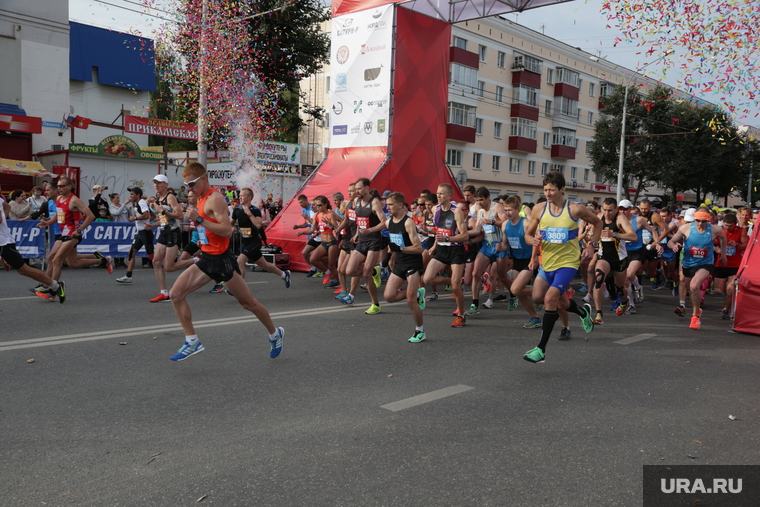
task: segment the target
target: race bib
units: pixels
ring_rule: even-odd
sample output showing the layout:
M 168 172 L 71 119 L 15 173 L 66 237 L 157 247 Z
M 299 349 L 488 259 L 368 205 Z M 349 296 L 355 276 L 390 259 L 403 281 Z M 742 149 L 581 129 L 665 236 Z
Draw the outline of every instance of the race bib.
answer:
M 318 227 L 319 232 L 321 233 L 325 233 L 326 226 L 325 226 L 324 222 L 319 222 Z
M 357 218 L 355 209 L 351 208 L 350 207 L 347 211 L 347 214 L 350 221 L 356 221 Z
M 250 238 L 252 233 L 251 228 L 245 228 L 241 227 L 240 230 L 240 232 L 243 238 Z
M 737 252 L 737 250 L 735 246 L 726 246 L 726 255 L 729 256 L 735 256 Z
M 168 219 L 165 214 L 161 214 L 159 217 L 159 219 L 161 226 L 165 226 L 164 227 L 168 225 Z
M 496 229 L 494 225 L 488 224 L 484 224 L 482 227 L 482 231 L 487 234 L 494 234 Z
M 649 243 L 652 239 L 652 235 L 650 231 L 645 229 L 643 230 L 642 231 L 642 239 L 645 244 Z
M 204 226 L 197 226 L 198 238 L 197 244 L 202 245 L 207 245 L 209 244 L 207 235 L 206 230 Z
M 358 229 L 363 230 L 368 228 L 369 226 L 369 221 L 370 223 L 369 217 L 356 217 L 356 221 Z
M 440 234 L 445 236 L 449 236 L 452 232 L 448 229 L 439 227 L 435 227 L 434 229 L 436 233 L 436 234 Z M 439 245 L 448 246 L 450 245 L 450 242 L 438 242 Z
M 544 240 L 550 243 L 557 244 L 567 243 L 569 240 L 569 232 L 568 228 L 564 227 L 547 227 L 544 232 L 543 237 Z
M 56 213 L 57 221 L 59 225 L 64 225 L 65 223 L 65 214 L 63 210 L 61 209 L 57 209 Z
M 510 248 L 514 250 L 521 250 L 522 248 L 522 244 L 519 237 L 507 237 Z
M 706 248 L 702 248 L 691 246 L 689 249 L 689 253 L 691 257 L 698 259 L 704 259 L 707 257 L 708 249 Z
M 394 244 L 400 247 L 406 246 L 404 243 L 403 234 L 395 233 L 389 233 L 390 241 Z

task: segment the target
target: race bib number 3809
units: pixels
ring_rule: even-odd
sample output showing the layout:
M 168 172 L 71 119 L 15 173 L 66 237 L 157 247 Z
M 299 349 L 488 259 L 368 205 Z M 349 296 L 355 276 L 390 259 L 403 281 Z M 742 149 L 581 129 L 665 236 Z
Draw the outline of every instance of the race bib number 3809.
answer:
M 568 228 L 564 227 L 547 227 L 544 232 L 543 236 L 545 241 L 556 244 L 563 243 L 567 243 L 569 240 L 569 232 Z

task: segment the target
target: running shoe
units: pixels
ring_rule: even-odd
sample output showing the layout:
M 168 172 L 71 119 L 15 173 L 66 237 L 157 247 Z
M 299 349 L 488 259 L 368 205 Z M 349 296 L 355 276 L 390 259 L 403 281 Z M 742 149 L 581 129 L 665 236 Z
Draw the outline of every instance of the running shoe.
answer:
M 425 340 L 426 338 L 426 334 L 422 331 L 415 331 L 415 333 L 412 337 L 408 339 L 408 342 L 413 343 L 418 343 Z
M 324 277 L 325 273 L 324 273 L 320 271 L 316 271 L 313 276 L 314 277 L 321 278 L 319 277 Z
M 387 267 L 382 267 L 381 270 L 381 281 L 387 281 L 390 275 L 390 269 Z
M 344 298 L 347 294 L 347 293 L 342 291 L 336 295 L 335 298 L 335 299 L 340 300 Z
M 35 295 L 42 299 L 46 299 L 46 300 L 51 298 L 51 294 L 48 293 L 49 288 L 45 288 L 41 291 L 36 291 Z
M 545 305 L 541 303 L 537 303 L 539 304 L 536 304 L 536 309 L 539 313 L 540 312 L 544 309 Z
M 365 314 L 370 315 L 372 315 L 377 314 L 381 312 L 381 309 L 379 305 L 373 304 L 365 311 Z
M 381 272 L 380 268 L 376 265 L 374 268 L 374 273 L 372 277 L 376 287 L 380 287 L 382 282 L 380 274 Z
M 233 293 L 225 286 L 225 290 L 224 290 L 227 295 L 232 296 L 234 297 Z
M 210 291 L 209 289 L 209 293 L 220 293 L 224 291 L 224 285 L 220 283 L 215 285 L 214 286 Z
M 616 310 L 619 306 L 621 304 L 621 300 L 619 296 L 618 297 L 613 303 L 610 308 L 610 311 L 616 311 Z
M 617 307 L 615 310 L 616 314 L 616 315 L 621 316 L 625 313 L 626 308 L 626 304 L 625 304 L 621 302 Z
M 333 293 L 333 294 L 337 294 L 341 295 L 346 293 L 345 292 L 342 287 L 342 286 L 339 285 L 335 290 Z
M 316 270 L 311 270 L 307 273 L 306 278 L 311 278 L 315 276 L 317 272 Z
M 167 294 L 160 293 L 157 297 L 150 299 L 150 302 L 153 303 L 161 302 L 170 301 L 170 296 Z
M 481 278 L 481 280 L 483 293 L 489 293 L 491 288 L 491 286 L 490 277 L 488 273 L 484 273 Z
M 571 339 L 571 331 L 569 328 L 565 328 L 563 327 L 560 334 L 558 338 L 559 341 L 567 341 Z
M 536 347 L 536 348 L 526 352 L 523 357 L 527 361 L 538 364 L 545 362 L 545 354 L 540 348 Z
M 65 289 L 65 285 L 64 281 L 60 280 L 58 282 L 59 286 L 58 290 L 53 295 L 53 299 L 56 295 L 59 297 L 59 301 L 62 305 L 65 301 L 66 297 Z
M 674 313 L 681 317 L 685 317 L 686 311 L 685 307 L 679 305 L 674 309 Z
M 336 280 L 332 280 L 327 284 L 327 288 L 331 288 L 340 287 L 340 283 L 337 281 Z
M 283 272 L 285 276 L 283 280 L 284 280 L 285 286 L 287 288 L 289 288 L 291 284 L 291 272 L 288 270 L 286 270 Z
M 340 302 L 344 304 L 349 306 L 353 305 L 355 299 L 353 295 L 349 294 L 347 294 L 347 295 L 340 299 Z
M 494 299 L 495 302 L 500 302 L 507 301 L 508 299 L 508 297 L 504 294 L 498 294 Z
M 493 308 L 493 300 L 489 299 L 488 300 L 484 302 L 481 306 L 483 308 L 489 309 Z
M 425 288 L 423 287 L 424 288 L 419 288 L 417 291 L 417 301 L 419 306 L 421 310 L 425 310 L 426 305 L 425 292 Z M 423 340 L 424 338 L 424 332 L 423 334 Z
M 108 274 L 112 274 L 113 272 L 114 264 L 113 257 L 109 255 L 105 257 L 105 260 L 107 264 L 106 266 Z
M 436 292 L 432 292 L 430 296 L 426 300 L 430 302 L 438 300 L 438 295 Z
M 582 298 L 582 301 L 589 304 L 593 302 L 593 299 L 592 294 L 590 291 L 587 295 Z
M 676 285 L 675 284 L 672 290 L 672 295 L 675 297 L 677 297 L 679 293 L 678 286 Z
M 444 290 L 448 292 L 449 291 L 451 291 L 451 287 L 452 289 L 451 285 L 446 285 L 446 286 Z
M 29 291 L 36 294 L 38 292 L 44 291 L 46 288 L 47 287 L 43 284 L 41 282 L 38 286 L 29 289 Z
M 466 315 L 469 316 L 476 315 L 474 314 L 480 313 L 480 309 L 476 306 L 477 305 L 471 304 L 470 308 L 466 311 Z
M 700 329 L 701 325 L 701 321 L 700 317 L 696 316 L 692 316 L 691 319 L 689 327 L 691 329 L 697 330 Z
M 460 328 L 464 326 L 466 321 L 466 317 L 465 316 L 457 315 L 454 321 L 451 325 L 451 327 L 458 328 Z
M 580 286 L 579 292 L 588 292 L 588 285 L 584 283 L 581 287 Z
M 322 283 L 323 285 L 327 285 L 330 283 L 332 274 L 328 273 L 326 275 L 325 273 Z
M 721 311 L 721 319 L 724 320 L 728 320 L 730 319 L 730 315 L 728 311 L 724 309 L 722 310 Z
M 644 300 L 644 296 L 643 287 L 638 287 L 640 288 L 634 288 L 634 292 L 635 298 L 634 297 L 635 303 L 642 303 Z
M 275 338 L 269 338 L 270 350 L 270 358 L 275 358 L 279 355 L 282 350 L 284 333 L 284 329 L 281 327 L 276 328 Z
M 360 287 L 363 290 L 367 290 L 367 288 L 366 284 L 360 284 L 359 288 Z
M 535 317 L 532 317 L 527 323 L 523 325 L 523 328 L 530 329 L 534 329 L 541 328 L 542 326 L 542 322 L 539 318 Z
M 593 318 L 592 323 L 594 325 L 599 325 L 603 324 L 603 316 L 601 313 L 597 313 L 595 317 Z M 584 324 L 584 330 L 586 330 L 586 326 Z M 583 323 L 583 318 L 582 321 Z
M 515 296 L 510 296 L 509 301 L 508 311 L 512 311 L 518 307 L 518 298 Z
M 132 283 L 132 279 L 131 277 L 123 276 L 124 277 L 117 278 L 116 281 L 120 283 Z
M 629 304 L 626 309 L 625 314 L 629 315 L 638 313 L 637 312 L 637 310 L 634 304 Z
M 169 358 L 173 361 L 182 361 L 195 354 L 201 352 L 205 350 L 201 342 L 198 340 L 194 345 L 190 345 L 186 340 L 183 345 L 176 354 Z
M 658 282 L 656 280 L 650 288 L 650 290 L 658 290 L 661 288 L 661 284 Z

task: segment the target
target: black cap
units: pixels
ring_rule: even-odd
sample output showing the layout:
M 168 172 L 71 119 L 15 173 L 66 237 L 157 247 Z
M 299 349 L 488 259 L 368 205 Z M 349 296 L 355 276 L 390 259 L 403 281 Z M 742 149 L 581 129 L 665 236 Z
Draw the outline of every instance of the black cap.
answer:
M 141 195 L 143 195 L 143 193 L 142 189 L 138 186 L 132 186 L 127 188 L 128 191 L 133 192 L 136 194 Z

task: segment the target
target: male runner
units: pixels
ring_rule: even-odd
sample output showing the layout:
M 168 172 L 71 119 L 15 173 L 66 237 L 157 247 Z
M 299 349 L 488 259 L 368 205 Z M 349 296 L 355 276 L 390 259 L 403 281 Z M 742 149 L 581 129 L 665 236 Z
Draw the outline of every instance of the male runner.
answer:
M 674 217 L 670 208 L 666 206 L 660 209 L 660 216 L 666 227 L 665 235 L 660 235 L 660 239 L 659 243 L 663 249 L 661 256 L 664 265 L 663 271 L 667 280 L 673 284 L 672 293 L 675 297 L 678 295 L 680 282 L 678 268 L 677 255 L 671 249 L 667 248 L 667 242 L 675 233 L 681 225 L 679 221 Z M 641 297 L 643 300 L 643 291 Z
M 526 230 L 525 240 L 527 244 L 534 245 L 534 239 L 540 239 L 542 258 L 542 265 L 533 287 L 533 300 L 545 305 L 541 340 L 535 348 L 526 352 L 523 358 L 531 363 L 543 363 L 545 359 L 545 349 L 556 322 L 559 318 L 558 307 L 579 315 L 585 331 L 589 334 L 593 329 L 594 325 L 591 319 L 591 307 L 587 303 L 582 309 L 571 299 L 564 296 L 580 265 L 580 251 L 578 245 L 578 219 L 584 220 L 595 228 L 591 240 L 596 241 L 601 237 L 602 221 L 582 205 L 573 203 L 564 199 L 565 179 L 561 173 L 553 171 L 547 173 L 543 181 L 546 202 L 536 204 L 531 214 L 531 218 Z M 534 256 L 529 266 L 531 270 L 538 268 L 537 260 Z M 534 237 L 538 229 L 540 235 Z
M 346 271 L 351 252 L 356 248 L 356 244 L 353 240 L 357 230 L 356 223 L 355 198 L 356 200 L 355 183 L 350 183 L 348 187 L 348 198 L 342 203 L 346 205 L 341 212 L 344 216 L 337 229 L 344 231 L 338 262 L 338 272 L 341 290 L 335 298 L 342 302 L 344 298 L 350 294 L 355 294 L 360 282 L 360 277 L 348 277 Z M 348 283 L 348 278 L 351 278 L 350 289 Z
M 730 312 L 733 300 L 734 290 L 734 280 L 740 266 L 743 254 L 749 242 L 749 238 L 747 234 L 747 230 L 738 226 L 738 220 L 735 214 L 729 213 L 724 217 L 722 226 L 725 232 L 727 238 L 725 256 L 726 254 L 727 261 L 725 266 L 721 266 L 716 263 L 714 270 L 715 282 L 715 293 L 719 295 L 725 295 L 724 300 L 724 306 L 721 312 L 721 317 L 724 321 L 730 319 Z
M 166 271 L 174 271 L 174 265 L 177 259 L 177 255 L 181 238 L 181 230 L 179 226 L 183 215 L 179 204 L 174 194 L 168 192 L 168 178 L 162 174 L 158 174 L 153 179 L 156 194 L 156 198 L 151 198 L 148 202 L 149 207 L 156 206 L 160 229 L 159 236 L 155 247 L 153 261 L 154 272 L 161 292 L 157 297 L 150 299 L 151 303 L 169 301 L 169 295 L 166 284 Z
M 647 230 L 642 231 L 642 239 L 645 246 L 654 240 L 657 243 L 667 235 L 667 227 L 658 213 L 653 213 L 651 203 L 648 199 L 644 199 L 638 204 L 639 212 L 639 216 L 644 217 L 651 226 L 658 228 L 659 234 L 655 236 L 651 236 Z M 654 283 L 649 290 L 658 290 L 662 284 L 658 276 L 657 270 L 659 265 L 659 254 L 654 248 L 645 250 L 646 258 L 644 265 L 647 275 L 650 279 L 654 278 Z
M 695 222 L 682 225 L 676 233 L 666 245 L 676 253 L 682 248 L 684 252 L 682 263 L 684 279 L 683 283 L 689 287 L 691 293 L 692 315 L 689 328 L 697 330 L 701 327 L 701 291 L 702 284 L 710 275 L 714 261 L 714 242 L 717 238 L 720 243 L 719 266 L 726 266 L 727 262 L 726 251 L 726 232 L 720 227 L 714 227 L 710 224 L 711 214 L 707 207 L 699 207 L 694 215 Z M 684 304 L 676 308 L 676 312 L 680 317 L 685 315 Z M 680 294 L 681 301 L 685 300 L 685 294 Z M 680 244 L 683 239 L 683 248 Z
M 453 192 L 453 187 L 447 183 L 443 183 L 438 186 L 436 194 L 439 203 L 434 208 L 433 220 L 435 235 L 435 243 L 430 249 L 432 256 L 425 271 L 424 284 L 435 285 L 451 283 L 452 293 L 457 305 L 456 317 L 451 326 L 458 328 L 464 327 L 466 320 L 466 315 L 464 307 L 464 296 L 462 288 L 462 279 L 465 267 L 465 250 L 463 244 L 469 237 L 466 224 L 467 215 L 458 206 L 454 206 L 451 200 Z M 451 280 L 438 274 L 447 266 L 451 266 Z
M 386 202 L 391 216 L 386 223 L 386 227 L 389 232 L 390 241 L 389 245 L 394 257 L 393 269 L 385 288 L 384 295 L 385 300 L 390 303 L 406 299 L 416 327 L 413 336 L 407 340 L 412 343 L 418 343 L 426 339 L 423 323 L 423 312 L 425 305 L 425 289 L 421 287 L 421 275 L 423 271 L 422 245 L 413 220 L 406 214 L 404 194 L 393 192 L 387 198 Z M 406 292 L 399 290 L 405 280 L 407 284 Z
M 662 253 L 662 246 L 658 243 L 653 242 L 646 246 L 643 241 L 643 232 L 648 231 L 650 240 L 657 235 L 655 231 L 649 223 L 644 217 L 633 214 L 633 204 L 628 200 L 623 199 L 619 204 L 618 207 L 626 218 L 630 221 L 631 226 L 636 234 L 636 241 L 630 242 L 625 246 L 627 253 L 628 263 L 625 286 L 629 302 L 625 312 L 631 314 L 636 314 L 636 303 L 643 302 L 644 298 L 643 293 L 643 287 L 639 284 L 638 275 L 642 269 L 643 263 L 647 260 L 646 253 L 646 248 L 656 248 L 658 253 Z
M 194 162 L 187 165 L 183 171 L 184 184 L 198 194 L 197 207 L 188 208 L 184 214 L 197 225 L 202 256 L 200 261 L 188 267 L 177 279 L 169 293 L 176 313 L 185 333 L 184 345 L 170 359 L 174 361 L 181 361 L 205 349 L 199 340 L 192 322 L 192 315 L 185 297 L 213 279 L 218 283 L 225 282 L 243 308 L 253 313 L 269 332 L 270 358 L 276 358 L 281 353 L 284 329 L 275 327 L 267 309 L 253 297 L 250 290 L 241 275 L 238 264 L 229 249 L 229 244 L 233 231 L 228 212 L 226 201 L 222 194 L 210 186 L 205 168 L 201 163 Z
M 135 224 L 136 233 L 129 251 L 128 259 L 127 272 L 125 276 L 115 279 L 120 283 L 132 283 L 132 274 L 136 259 L 136 255 L 139 250 L 144 247 L 148 257 L 152 262 L 154 255 L 153 230 L 150 226 L 150 209 L 148 203 L 143 197 L 143 191 L 139 186 L 129 187 L 131 208 L 128 221 Z
M 316 213 L 310 203 L 308 198 L 304 193 L 298 196 L 297 200 L 301 208 L 301 216 L 304 221 L 304 223 L 292 225 L 294 230 L 304 228 L 311 228 L 314 216 Z M 310 278 L 318 275 L 318 271 L 316 267 L 313 266 L 310 260 L 311 253 L 320 245 L 320 243 L 315 236 L 309 235 L 307 238 L 307 242 L 302 251 L 302 256 L 306 264 L 310 266 L 310 270 L 305 277 Z

